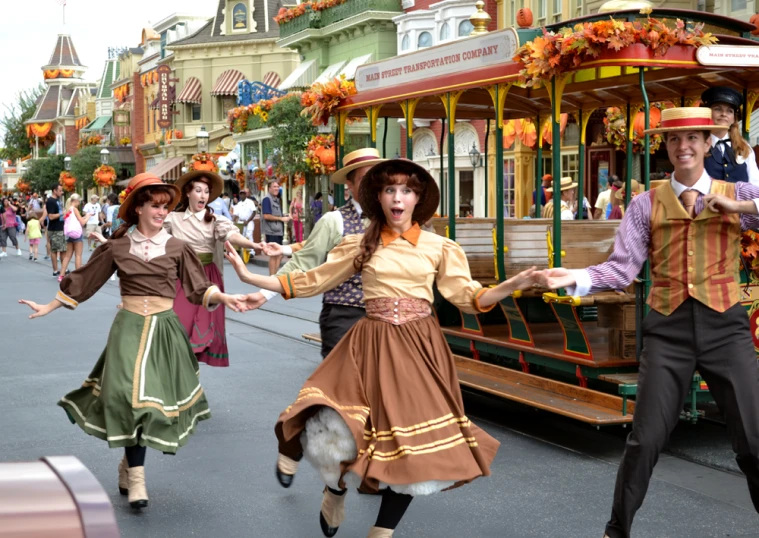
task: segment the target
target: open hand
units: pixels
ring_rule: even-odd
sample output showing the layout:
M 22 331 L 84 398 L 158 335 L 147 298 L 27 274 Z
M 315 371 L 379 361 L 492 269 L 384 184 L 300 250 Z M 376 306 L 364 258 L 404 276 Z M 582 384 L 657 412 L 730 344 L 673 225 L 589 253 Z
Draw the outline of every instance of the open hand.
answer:
M 29 316 L 29 319 L 33 319 L 39 317 L 45 316 L 51 311 L 48 305 L 40 305 L 35 302 L 21 299 L 18 304 L 25 304 L 31 308 L 35 312 Z
M 108 242 L 105 238 L 101 233 L 92 231 L 88 236 L 89 239 L 93 239 L 102 244 Z
M 237 273 L 240 275 L 247 271 L 245 264 L 231 243 L 228 240 L 225 244 L 225 251 L 226 249 L 225 257 L 231 264 Z
M 554 268 L 541 271 L 537 271 L 535 274 L 535 281 L 539 286 L 553 290 L 576 285 L 576 279 L 570 271 L 564 268 Z
M 505 284 L 514 290 L 522 290 L 533 287 L 536 282 L 537 273 L 535 265 L 533 267 L 521 272 L 507 280 Z
M 708 194 L 704 196 L 705 208 L 709 209 L 714 212 L 726 214 L 733 213 L 739 213 L 740 211 L 739 206 L 737 201 L 720 194 Z
M 263 250 L 264 254 L 270 257 L 281 256 L 283 255 L 282 246 L 276 243 L 263 243 Z

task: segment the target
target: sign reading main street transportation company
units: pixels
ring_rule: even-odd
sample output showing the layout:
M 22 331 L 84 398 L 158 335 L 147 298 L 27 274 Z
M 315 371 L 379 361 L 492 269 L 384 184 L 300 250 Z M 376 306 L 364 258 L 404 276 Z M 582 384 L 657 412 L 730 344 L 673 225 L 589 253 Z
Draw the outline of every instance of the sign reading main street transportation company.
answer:
M 699 47 L 696 52 L 696 58 L 701 65 L 712 66 L 759 67 L 759 47 L 754 46 L 728 45 L 709 45 Z
M 518 47 L 518 37 L 513 27 L 481 36 L 455 41 L 447 44 L 420 50 L 359 67 L 355 79 L 358 91 L 364 91 L 390 87 L 439 76 L 467 71 L 493 65 L 511 62 Z

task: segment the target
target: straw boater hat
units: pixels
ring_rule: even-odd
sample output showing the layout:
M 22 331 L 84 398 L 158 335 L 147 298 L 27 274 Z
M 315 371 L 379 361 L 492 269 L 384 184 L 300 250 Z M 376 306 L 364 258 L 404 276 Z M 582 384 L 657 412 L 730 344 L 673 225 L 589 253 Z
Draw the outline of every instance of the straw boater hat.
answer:
M 426 169 L 410 160 L 404 159 L 393 159 L 391 160 L 384 160 L 370 169 L 363 178 L 359 187 L 358 200 L 361 206 L 364 218 L 372 219 L 383 213 L 378 195 L 383 186 L 383 173 L 392 174 L 400 173 L 408 175 L 415 174 L 424 187 L 412 216 L 413 221 L 423 224 L 433 217 L 438 208 L 440 197 L 439 189 L 434 179 Z
M 343 157 L 343 167 L 336 171 L 330 178 L 333 183 L 338 184 L 344 184 L 349 173 L 355 169 L 367 166 L 372 166 L 387 160 L 381 158 L 378 150 L 374 148 L 366 148 L 351 152 Z
M 572 177 L 562 177 L 560 183 L 560 191 L 568 190 L 577 187 L 577 183 L 573 181 Z M 546 192 L 553 192 L 553 187 L 545 188 Z
M 645 192 L 645 186 L 641 184 L 636 180 L 632 178 L 631 183 L 631 196 L 635 196 L 644 192 Z M 626 186 L 623 185 L 623 187 L 617 190 L 614 195 L 619 200 L 625 200 L 625 190 Z
M 180 189 L 175 185 L 167 184 L 155 175 L 150 173 L 141 173 L 132 178 L 124 192 L 125 197 L 119 208 L 118 217 L 123 220 L 126 220 L 127 213 L 134 202 L 136 192 L 147 187 L 159 185 L 169 187 L 173 193 L 173 198 L 168 205 L 168 210 L 171 211 L 176 206 L 180 199 Z
M 712 119 L 712 113 L 711 109 L 702 107 L 683 107 L 679 108 L 664 109 L 661 113 L 661 121 L 659 127 L 645 131 L 646 134 L 655 134 L 678 131 L 700 131 L 707 130 L 711 131 L 724 129 L 724 126 L 715 125 Z
M 223 179 L 216 173 L 210 171 L 198 170 L 192 170 L 181 176 L 175 183 L 181 195 L 182 190 L 187 183 L 200 178 L 208 178 L 210 185 L 208 203 L 212 202 L 222 194 L 223 188 Z

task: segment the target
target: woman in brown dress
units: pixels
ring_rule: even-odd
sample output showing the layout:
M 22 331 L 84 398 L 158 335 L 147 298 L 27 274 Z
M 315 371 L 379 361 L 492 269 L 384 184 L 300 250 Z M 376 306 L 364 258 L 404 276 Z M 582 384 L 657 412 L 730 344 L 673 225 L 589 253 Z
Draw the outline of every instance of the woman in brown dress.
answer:
M 64 278 L 54 300 L 44 306 L 24 299 L 20 301 L 34 310 L 31 318 L 41 317 L 63 306 L 72 310 L 95 294 L 116 270 L 119 274 L 123 308 L 116 315 L 104 350 L 94 368 L 81 387 L 59 400 L 70 420 L 88 434 L 106 441 L 111 448 L 125 448 L 124 457 L 119 466 L 119 489 L 133 508 L 144 508 L 148 503 L 144 471 L 146 446 L 174 455 L 195 430 L 197 422 L 210 418 L 210 413 L 204 392 L 198 380 L 199 366 L 187 336 L 172 308 L 178 279 L 189 301 L 211 310 L 221 303 L 235 310 L 244 310 L 243 297 L 224 294 L 206 278 L 202 265 L 192 248 L 169 235 L 163 228 L 165 218 L 179 200 L 179 190 L 173 185 L 168 185 L 152 174 L 145 173 L 134 176 L 126 190 L 127 194 L 118 214 L 124 222 L 111 239 L 96 250 L 87 264 Z
M 378 517 L 369 537 L 390 537 L 414 495 L 425 495 L 464 484 L 488 473 L 499 443 L 475 425 L 465 415 L 454 360 L 431 308 L 433 282 L 445 298 L 466 312 L 485 312 L 516 290 L 533 285 L 532 268 L 488 290 L 472 280 L 464 252 L 454 241 L 421 230 L 419 224 L 431 219 L 439 204 L 439 188 L 426 170 L 407 160 L 390 160 L 374 166 L 363 179 L 358 197 L 370 224 L 365 234 L 347 236 L 322 266 L 308 272 L 266 277 L 250 274 L 230 245 L 227 256 L 243 281 L 284 294 L 285 298 L 314 296 L 332 288 L 359 270 L 362 275 L 367 315 L 351 329 L 305 383 L 294 403 L 281 414 L 275 428 L 281 454 L 294 459 L 302 452 L 319 471 L 326 484 L 319 521 L 324 535 L 333 537 L 344 517 L 345 479 L 357 477 L 363 491 L 375 492 L 385 487 Z

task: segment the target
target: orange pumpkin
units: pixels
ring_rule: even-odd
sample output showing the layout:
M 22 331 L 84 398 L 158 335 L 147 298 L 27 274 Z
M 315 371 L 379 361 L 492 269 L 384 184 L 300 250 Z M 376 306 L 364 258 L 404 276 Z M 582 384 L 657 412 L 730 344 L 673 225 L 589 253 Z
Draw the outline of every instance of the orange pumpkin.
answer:
M 533 23 L 533 15 L 531 9 L 527 8 L 520 8 L 517 12 L 516 20 L 519 27 L 524 28 L 531 27 Z
M 174 138 L 178 140 L 182 139 L 183 137 L 183 132 L 179 130 L 175 130 L 174 133 Z
M 751 34 L 755 36 L 759 36 L 759 13 L 752 15 L 749 20 L 749 22 L 755 26 L 755 29 L 751 31 Z
M 318 154 L 319 159 L 323 165 L 328 167 L 334 165 L 336 159 L 335 152 L 334 148 L 330 149 L 325 148 L 321 148 L 321 150 Z
M 636 115 L 633 122 L 633 131 L 637 136 L 641 137 L 644 135 L 645 125 L 645 115 L 643 111 L 639 111 Z M 651 107 L 649 113 L 649 122 L 650 128 L 656 128 L 659 126 L 661 118 L 661 110 L 657 107 Z

